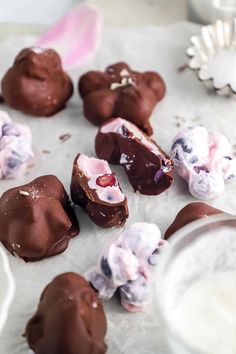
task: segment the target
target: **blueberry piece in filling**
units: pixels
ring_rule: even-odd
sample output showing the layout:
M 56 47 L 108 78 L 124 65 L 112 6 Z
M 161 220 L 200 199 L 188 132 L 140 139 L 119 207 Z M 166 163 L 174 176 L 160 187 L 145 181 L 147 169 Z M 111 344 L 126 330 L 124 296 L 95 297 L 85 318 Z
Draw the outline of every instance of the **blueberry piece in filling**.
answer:
M 131 135 L 129 131 L 125 125 L 122 125 L 121 129 L 124 136 L 126 137 L 130 137 L 130 135 Z
M 101 269 L 103 273 L 107 278 L 111 278 L 112 274 L 111 268 L 110 267 L 106 258 L 102 257 L 101 262 Z
M 190 160 L 191 165 L 192 164 L 194 164 L 199 161 L 198 160 L 197 156 L 193 156 Z
M 157 262 L 157 258 L 160 252 L 158 248 L 154 250 L 152 254 L 148 259 L 148 263 L 153 266 L 155 266 Z
M 171 149 L 174 150 L 176 146 L 180 145 L 182 148 L 182 149 L 185 153 L 189 153 L 189 155 L 192 151 L 193 150 L 192 147 L 189 146 L 187 141 L 185 139 L 181 138 L 180 138 L 176 140 L 173 144 Z
M 209 170 L 204 166 L 194 166 L 194 169 L 196 173 L 200 173 L 200 171 L 205 171 L 203 172 L 209 173 Z
M 7 166 L 11 169 L 13 169 L 19 167 L 21 165 L 22 161 L 18 158 L 9 157 L 7 164 Z

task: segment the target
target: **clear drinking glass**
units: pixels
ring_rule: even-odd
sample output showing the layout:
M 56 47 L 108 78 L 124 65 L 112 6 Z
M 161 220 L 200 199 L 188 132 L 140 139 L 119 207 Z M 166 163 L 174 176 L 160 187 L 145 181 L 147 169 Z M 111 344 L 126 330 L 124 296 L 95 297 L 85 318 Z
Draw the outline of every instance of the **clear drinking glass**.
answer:
M 219 19 L 230 20 L 236 17 L 236 0 L 188 0 L 188 17 L 190 21 L 197 22 L 205 24 L 209 24 L 214 22 Z
M 233 272 L 236 281 L 236 218 L 227 214 L 221 214 L 216 216 L 206 217 L 187 225 L 173 235 L 170 239 L 170 246 L 166 248 L 160 256 L 157 268 L 156 275 L 155 302 L 163 324 L 163 329 L 172 353 L 175 354 L 215 354 L 215 352 L 206 352 L 200 350 L 197 344 L 195 347 L 190 340 L 189 342 L 184 332 L 176 325 L 175 316 L 175 310 L 180 303 L 183 296 L 196 282 L 207 276 L 213 276 L 223 272 Z M 225 354 L 227 350 L 220 352 Z M 199 338 L 200 341 L 205 338 Z M 224 322 L 220 325 L 224 326 Z M 196 305 L 193 302 L 192 306 Z

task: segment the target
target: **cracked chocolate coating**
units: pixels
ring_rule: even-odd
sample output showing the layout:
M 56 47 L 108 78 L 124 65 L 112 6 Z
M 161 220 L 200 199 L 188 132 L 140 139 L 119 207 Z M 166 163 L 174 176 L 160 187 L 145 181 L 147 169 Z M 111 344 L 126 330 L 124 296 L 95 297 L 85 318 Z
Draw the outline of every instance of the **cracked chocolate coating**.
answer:
M 98 71 L 90 71 L 86 73 L 80 78 L 78 88 L 83 101 L 84 113 L 85 117 L 94 124 L 100 126 L 108 120 L 112 118 L 121 117 L 132 122 L 136 125 L 148 135 L 152 134 L 153 130 L 149 122 L 150 116 L 157 102 L 161 100 L 165 94 L 166 89 L 164 81 L 158 73 L 152 71 L 143 73 L 132 70 L 126 63 L 121 62 L 108 66 L 104 72 Z
M 104 341 L 104 337 L 106 333 L 106 319 L 102 304 L 96 293 L 85 279 L 81 276 L 75 273 L 65 273 L 58 276 L 46 287 L 41 296 L 37 311 L 27 324 L 25 334 L 30 348 L 37 354 L 105 354 L 107 347 Z
M 20 257 L 27 261 L 35 261 L 61 253 L 66 249 L 71 238 L 75 236 L 79 233 L 79 226 L 74 212 L 69 201 L 68 196 L 61 182 L 54 175 L 48 175 L 37 178 L 30 183 L 10 189 L 3 194 L 0 199 L 0 240 L 3 244 L 11 253 Z
M 187 205 L 179 211 L 177 215 L 171 225 L 169 226 L 164 235 L 164 239 L 168 239 L 173 233 L 177 231 L 181 228 L 189 223 L 207 216 L 209 216 L 219 214 L 224 212 L 211 206 L 206 203 L 202 202 L 194 202 Z
M 124 119 L 116 118 L 124 123 L 120 127 L 120 131 L 112 132 L 103 132 L 103 127 L 115 120 L 112 120 L 104 124 L 98 131 L 95 142 L 95 147 L 96 153 L 99 158 L 104 159 L 113 164 L 119 164 L 123 166 L 129 180 L 135 192 L 137 191 L 145 195 L 157 195 L 163 192 L 170 187 L 173 182 L 173 166 L 170 158 L 156 143 L 140 130 Z M 147 139 L 147 141 L 153 148 L 158 150 L 157 154 L 154 153 L 142 143 L 141 139 Z
M 101 227 L 107 228 L 115 226 L 122 226 L 126 221 L 129 215 L 127 200 L 126 196 L 123 201 L 115 204 L 100 200 L 95 190 L 91 189 L 88 184 L 88 179 L 78 166 L 77 161 L 80 154 L 78 154 L 75 159 L 73 165 L 72 177 L 71 182 L 71 196 L 72 200 L 75 204 L 80 206 L 85 209 L 92 221 L 96 224 Z
M 15 109 L 34 116 L 51 116 L 64 108 L 66 103 L 73 93 L 73 85 L 71 80 L 67 74 L 63 71 L 60 58 L 56 51 L 50 49 L 32 48 L 24 48 L 16 57 L 12 67 L 6 72 L 1 82 L 1 89 L 3 98 L 6 104 Z

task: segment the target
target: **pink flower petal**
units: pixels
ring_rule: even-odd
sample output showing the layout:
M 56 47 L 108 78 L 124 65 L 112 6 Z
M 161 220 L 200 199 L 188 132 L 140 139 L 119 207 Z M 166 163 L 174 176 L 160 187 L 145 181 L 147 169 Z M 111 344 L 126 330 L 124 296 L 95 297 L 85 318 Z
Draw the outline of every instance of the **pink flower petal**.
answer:
M 36 46 L 51 48 L 55 49 L 60 55 L 62 60 L 63 68 L 68 70 L 83 64 L 87 60 L 94 55 L 101 41 L 102 23 L 103 23 L 101 13 L 94 7 L 85 4 L 83 5 L 77 5 L 43 34 L 37 41 Z

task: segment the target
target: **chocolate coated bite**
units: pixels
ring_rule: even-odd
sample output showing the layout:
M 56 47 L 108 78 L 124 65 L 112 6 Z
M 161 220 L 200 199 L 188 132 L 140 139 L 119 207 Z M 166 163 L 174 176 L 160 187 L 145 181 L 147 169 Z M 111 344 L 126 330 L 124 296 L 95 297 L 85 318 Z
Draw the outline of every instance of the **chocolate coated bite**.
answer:
M 146 195 L 157 195 L 169 188 L 173 181 L 173 166 L 170 158 L 157 144 L 144 133 L 131 123 L 121 118 L 116 118 L 104 124 L 99 130 L 96 137 L 95 147 L 98 157 L 104 159 L 113 164 L 119 164 L 123 166 L 130 182 L 134 190 Z
M 206 203 L 202 202 L 194 202 L 187 205 L 179 211 L 176 217 L 170 226 L 169 226 L 164 235 L 164 239 L 168 239 L 173 233 L 177 231 L 181 228 L 189 223 L 202 218 L 205 217 L 222 213 L 224 212 L 211 206 Z
M 71 184 L 71 197 L 74 203 L 84 208 L 93 222 L 99 226 L 107 228 L 118 225 L 122 226 L 125 222 L 129 215 L 128 211 L 127 200 L 120 187 L 116 175 L 111 170 L 107 162 L 106 161 L 87 156 L 79 153 L 74 160 Z
M 99 126 L 111 118 L 122 117 L 130 121 L 136 125 L 148 135 L 152 134 L 153 130 L 149 122 L 149 119 L 156 104 L 163 98 L 166 89 L 165 84 L 160 75 L 155 72 L 146 72 L 142 73 L 131 70 L 129 66 L 125 63 L 120 62 L 113 65 L 108 66 L 104 72 L 98 71 L 89 71 L 80 78 L 79 83 L 79 92 L 83 100 L 84 106 L 84 114 L 86 118 L 94 124 Z
M 106 319 L 102 304 L 96 293 L 85 279 L 81 276 L 75 273 L 65 273 L 58 276 L 46 287 L 41 296 L 37 311 L 28 323 L 26 329 L 26 337 L 30 348 L 37 354 L 105 354 L 107 347 L 104 341 L 104 337 L 106 333 Z
M 63 71 L 60 56 L 52 49 L 44 49 L 36 47 L 24 48 L 17 56 L 12 66 L 5 74 L 1 82 L 1 89 L 3 98 L 7 105 L 15 109 L 34 116 L 50 116 L 61 110 L 65 105 L 67 101 L 71 96 L 73 92 L 73 85 L 71 80 L 67 74 Z
M 71 238 L 75 236 L 79 233 L 79 226 L 74 212 L 69 201 L 68 196 L 61 182 L 53 175 L 42 176 L 34 180 L 30 183 L 10 189 L 3 194 L 0 199 L 0 240 L 3 244 L 12 254 L 20 257 L 27 261 L 35 261 L 61 253 L 66 249 Z

